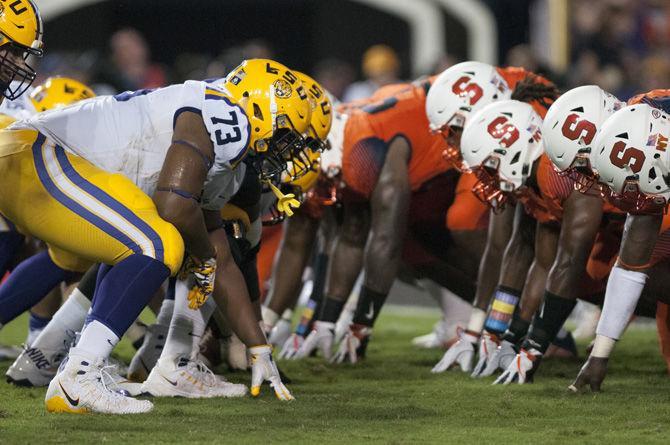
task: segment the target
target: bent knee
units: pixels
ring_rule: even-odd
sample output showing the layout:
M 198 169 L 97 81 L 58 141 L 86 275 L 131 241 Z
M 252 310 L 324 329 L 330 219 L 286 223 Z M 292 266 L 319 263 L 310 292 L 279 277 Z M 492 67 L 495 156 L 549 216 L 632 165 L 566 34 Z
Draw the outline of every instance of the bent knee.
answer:
M 164 263 L 170 270 L 171 276 L 174 276 L 180 268 L 182 263 L 185 249 L 183 240 L 178 230 L 171 223 L 163 222 L 156 231 L 159 238 L 162 251 L 155 249 L 152 254 L 148 255 Z

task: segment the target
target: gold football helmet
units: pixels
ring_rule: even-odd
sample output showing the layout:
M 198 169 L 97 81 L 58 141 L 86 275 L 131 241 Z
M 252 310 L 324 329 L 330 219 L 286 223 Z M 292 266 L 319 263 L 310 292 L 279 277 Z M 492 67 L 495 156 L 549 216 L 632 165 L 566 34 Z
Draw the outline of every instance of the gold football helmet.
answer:
M 332 103 L 327 93 L 319 83 L 309 76 L 300 72 L 295 72 L 298 76 L 307 90 L 309 100 L 311 107 L 311 118 L 307 138 L 307 145 L 314 151 L 322 151 L 327 149 L 326 140 L 332 124 Z
M 267 59 L 251 59 L 245 61 L 226 76 L 223 86 L 229 91 L 231 95 L 245 110 L 250 123 L 251 130 L 250 147 L 253 151 L 248 159 L 264 178 L 279 176 L 286 168 L 287 163 L 305 149 L 305 141 L 302 135 L 307 132 L 310 123 L 311 109 L 306 90 L 297 75 L 280 63 Z
M 29 88 L 36 76 L 35 70 L 27 64 L 26 60 L 29 55 L 42 57 L 42 43 L 43 27 L 41 17 L 37 8 L 32 0 L 17 0 L 11 1 L 1 0 L 0 5 L 0 87 L 4 96 L 11 100 L 18 98 Z
M 30 101 L 38 112 L 66 106 L 81 100 L 87 99 L 96 96 L 92 89 L 86 85 L 76 80 L 65 77 L 50 77 L 43 83 L 35 88 L 30 94 Z

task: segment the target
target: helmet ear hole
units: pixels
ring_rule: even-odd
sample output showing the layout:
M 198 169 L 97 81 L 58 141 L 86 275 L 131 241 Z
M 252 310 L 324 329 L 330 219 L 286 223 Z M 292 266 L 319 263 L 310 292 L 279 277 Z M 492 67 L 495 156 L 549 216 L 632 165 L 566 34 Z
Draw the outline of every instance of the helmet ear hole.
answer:
M 254 117 L 260 120 L 264 120 L 263 114 L 261 109 L 258 104 L 254 103 L 253 104 L 253 109 Z

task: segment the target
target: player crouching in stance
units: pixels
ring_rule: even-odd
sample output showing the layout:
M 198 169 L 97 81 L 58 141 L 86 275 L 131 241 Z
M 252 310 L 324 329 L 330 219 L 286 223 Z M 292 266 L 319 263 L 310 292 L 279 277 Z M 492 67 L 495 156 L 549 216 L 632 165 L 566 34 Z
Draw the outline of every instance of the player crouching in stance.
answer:
M 45 400 L 48 412 L 142 413 L 152 410 L 152 402 L 127 397 L 106 386 L 104 379 L 106 360 L 114 346 L 161 284 L 179 271 L 186 251 L 183 272 L 190 274 L 189 304 L 198 309 L 218 286 L 226 289 L 226 310 L 234 314 L 241 339 L 252 348 L 255 364 L 263 378 L 274 378 L 277 372 L 243 285 L 229 286 L 236 278 L 225 234 L 221 237 L 219 209 L 229 187 L 233 170 L 241 178 L 240 162 L 248 153 L 259 161 L 270 160 L 280 165 L 276 136 L 304 132 L 309 122 L 309 104 L 300 94 L 288 94 L 301 84 L 283 81 L 281 93 L 271 85 L 282 77 L 278 75 L 270 82 L 260 78 L 258 87 L 238 104 L 232 102 L 227 91 L 203 82 L 192 81 L 164 88 L 91 99 L 65 109 L 46 112 L 16 124 L 0 133 L 0 211 L 17 225 L 22 232 L 39 238 L 49 245 L 55 261 L 78 257 L 101 263 L 93 303 L 79 341 L 49 386 Z
M 618 111 L 605 121 L 594 141 L 591 162 L 608 200 L 628 213 L 618 259 L 609 276 L 602 313 L 596 332 L 596 339 L 590 356 L 569 388 L 575 392 L 588 386 L 593 391 L 599 391 L 607 371 L 607 365 L 610 354 L 629 322 L 647 282 L 648 276 L 655 266 L 669 258 L 670 218 L 667 214 L 667 205 L 670 194 L 668 179 L 670 164 L 666 147 L 670 132 L 666 105 L 670 90 L 656 90 L 631 99 L 631 105 Z

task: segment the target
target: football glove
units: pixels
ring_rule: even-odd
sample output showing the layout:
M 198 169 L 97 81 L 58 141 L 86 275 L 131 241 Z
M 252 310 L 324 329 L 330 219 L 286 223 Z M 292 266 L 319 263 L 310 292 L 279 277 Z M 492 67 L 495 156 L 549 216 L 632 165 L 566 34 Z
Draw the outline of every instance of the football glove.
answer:
M 592 392 L 599 392 L 607 372 L 608 358 L 605 358 L 589 356 L 589 357 L 580 370 L 576 379 L 568 388 L 569 389 L 574 392 L 579 392 L 588 384 Z
M 472 369 L 476 344 L 479 338 L 480 337 L 475 334 L 474 334 L 464 330 L 459 333 L 459 340 L 451 346 L 446 352 L 442 358 L 431 370 L 432 373 L 442 373 L 456 364 L 458 364 L 463 372 L 470 372 Z
M 294 333 L 285 341 L 279 355 L 279 359 L 293 359 L 303 344 L 306 339 L 302 336 Z
M 542 354 L 538 351 L 534 349 L 527 350 L 522 348 L 502 374 L 495 380 L 493 384 L 501 384 L 506 385 L 510 383 L 516 382 L 520 384 L 531 383 L 533 379 L 533 375 L 538 367 L 541 360 Z
M 332 363 L 342 363 L 347 361 L 353 364 L 357 363 L 362 356 L 362 350 L 366 345 L 372 332 L 372 328 L 363 325 L 355 324 L 351 324 L 339 345 L 338 351 L 336 353 L 330 361 Z
M 479 355 L 478 361 L 471 375 L 472 378 L 479 377 L 497 351 L 500 341 L 497 335 L 488 332 L 484 332 L 480 339 L 478 357 Z
M 516 356 L 517 352 L 513 343 L 503 340 L 487 362 L 486 366 L 476 377 L 487 377 L 492 375 L 499 369 L 505 370 Z
M 203 306 L 207 300 L 213 293 L 216 270 L 216 258 L 212 257 L 205 260 L 198 260 L 189 255 L 186 259 L 179 274 L 179 279 L 184 280 L 188 280 L 190 290 L 188 296 L 188 304 L 190 309 L 196 310 Z
M 331 322 L 315 321 L 312 330 L 294 356 L 295 359 L 300 359 L 308 357 L 312 354 L 314 350 L 318 349 L 326 360 L 330 360 L 332 355 L 332 350 L 334 334 L 334 323 Z
M 255 397 L 259 396 L 262 383 L 269 380 L 271 386 L 274 390 L 276 397 L 281 400 L 286 401 L 294 400 L 294 398 L 283 383 L 272 357 L 272 347 L 269 345 L 262 345 L 249 348 L 250 359 L 252 370 L 252 376 L 251 395 Z

